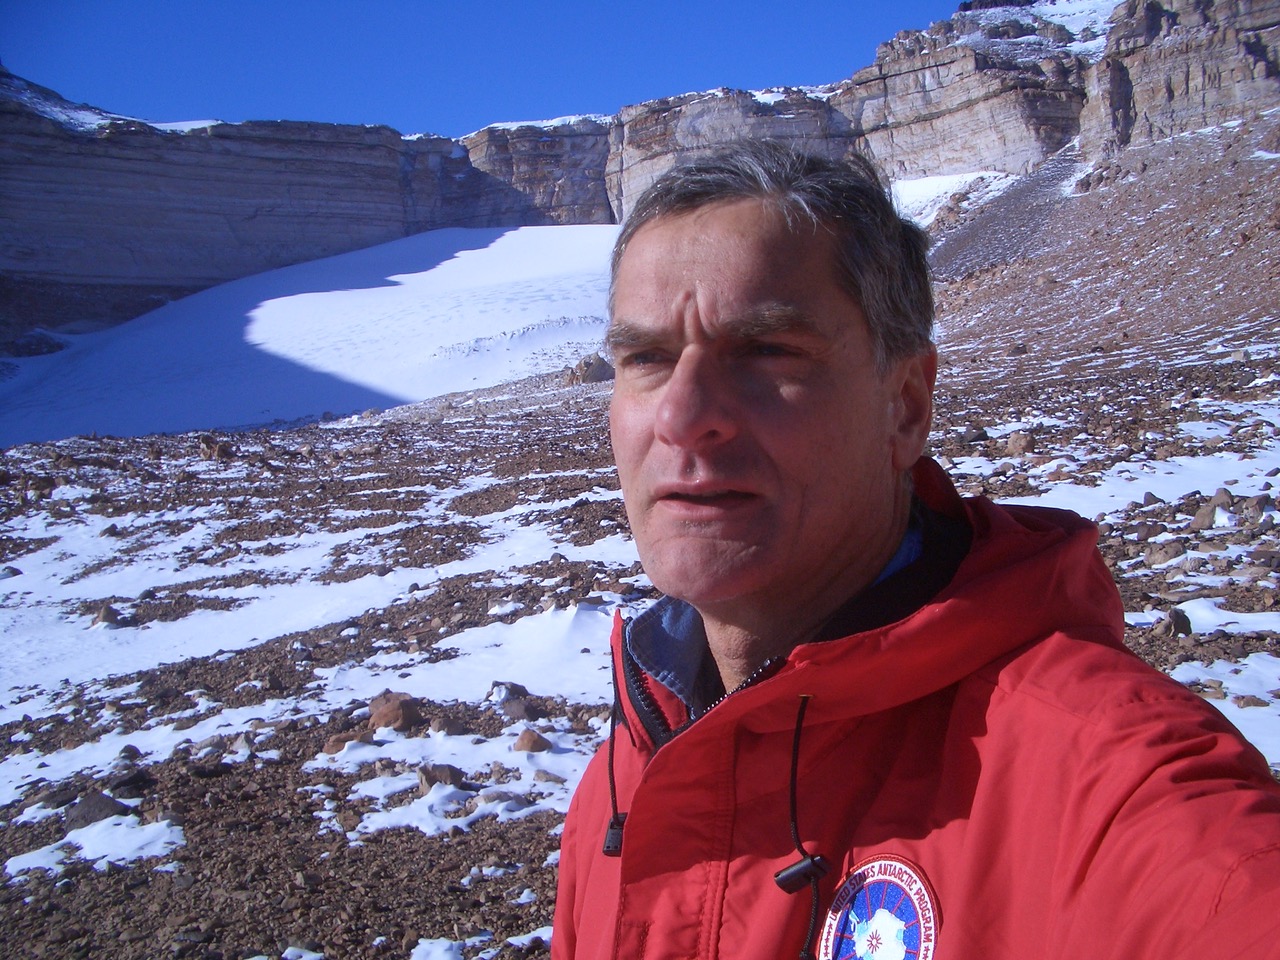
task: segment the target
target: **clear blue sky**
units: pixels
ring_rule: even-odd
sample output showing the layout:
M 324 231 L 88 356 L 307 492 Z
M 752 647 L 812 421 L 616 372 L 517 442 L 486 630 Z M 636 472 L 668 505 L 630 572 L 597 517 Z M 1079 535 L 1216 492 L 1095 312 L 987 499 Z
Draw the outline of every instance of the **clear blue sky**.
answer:
M 550 118 L 574 113 L 613 113 L 626 104 L 720 86 L 750 89 L 835 82 L 872 63 L 876 45 L 905 28 L 922 28 L 955 12 L 957 0 L 811 0 L 797 4 L 751 0 L 620 3 L 601 0 L 499 0 L 449 3 L 395 0 L 0 0 L 0 60 L 14 74 L 101 109 L 154 121 L 280 119 L 386 124 L 404 133 L 432 132 L 457 137 L 493 122 Z

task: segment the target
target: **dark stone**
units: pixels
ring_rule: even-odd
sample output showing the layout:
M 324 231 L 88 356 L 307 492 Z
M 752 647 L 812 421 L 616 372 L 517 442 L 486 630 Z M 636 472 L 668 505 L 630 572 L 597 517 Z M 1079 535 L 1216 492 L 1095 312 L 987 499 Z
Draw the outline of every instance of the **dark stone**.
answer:
M 83 796 L 65 815 L 65 820 L 68 830 L 75 830 L 114 816 L 125 815 L 133 815 L 134 811 L 126 805 L 98 791 L 91 791 Z

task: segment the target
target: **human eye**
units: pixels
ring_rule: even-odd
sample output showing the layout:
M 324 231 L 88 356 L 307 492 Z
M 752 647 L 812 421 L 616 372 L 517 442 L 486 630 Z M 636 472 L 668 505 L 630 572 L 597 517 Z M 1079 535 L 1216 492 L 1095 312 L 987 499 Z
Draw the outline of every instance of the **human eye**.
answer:
M 800 352 L 795 345 L 779 340 L 768 339 L 770 340 L 750 340 L 743 344 L 741 352 L 745 356 L 751 358 L 785 358 L 798 356 Z
M 654 349 L 636 349 L 623 352 L 616 356 L 616 367 L 637 368 L 650 367 L 664 362 L 664 356 L 661 350 Z

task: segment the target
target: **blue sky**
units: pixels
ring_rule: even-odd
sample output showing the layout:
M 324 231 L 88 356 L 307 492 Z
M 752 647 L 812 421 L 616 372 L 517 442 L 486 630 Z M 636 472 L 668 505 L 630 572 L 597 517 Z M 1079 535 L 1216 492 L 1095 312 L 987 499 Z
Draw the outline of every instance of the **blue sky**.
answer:
M 875 46 L 904 28 L 921 28 L 954 12 L 957 0 L 812 0 L 795 8 L 756 0 L 616 3 L 563 0 L 435 3 L 387 0 L 0 0 L 0 59 L 10 71 L 79 102 L 152 121 L 278 119 L 387 124 L 404 133 L 431 132 L 457 137 L 492 122 L 537 119 L 580 113 L 613 113 L 626 104 L 720 86 L 747 88 L 834 82 L 873 62 Z

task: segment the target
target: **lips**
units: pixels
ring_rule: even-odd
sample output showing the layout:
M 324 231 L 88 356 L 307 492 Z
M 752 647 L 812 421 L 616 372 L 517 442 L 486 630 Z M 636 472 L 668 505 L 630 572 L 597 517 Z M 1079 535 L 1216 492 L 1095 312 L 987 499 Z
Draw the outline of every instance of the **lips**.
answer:
M 759 502 L 759 494 L 746 490 L 718 484 L 698 483 L 674 485 L 657 489 L 654 499 L 657 505 L 686 520 L 718 519 Z
M 671 493 L 658 498 L 670 502 L 681 502 L 696 505 L 719 506 L 730 506 L 736 503 L 754 499 L 755 495 L 743 491 L 728 490 L 704 493 Z

